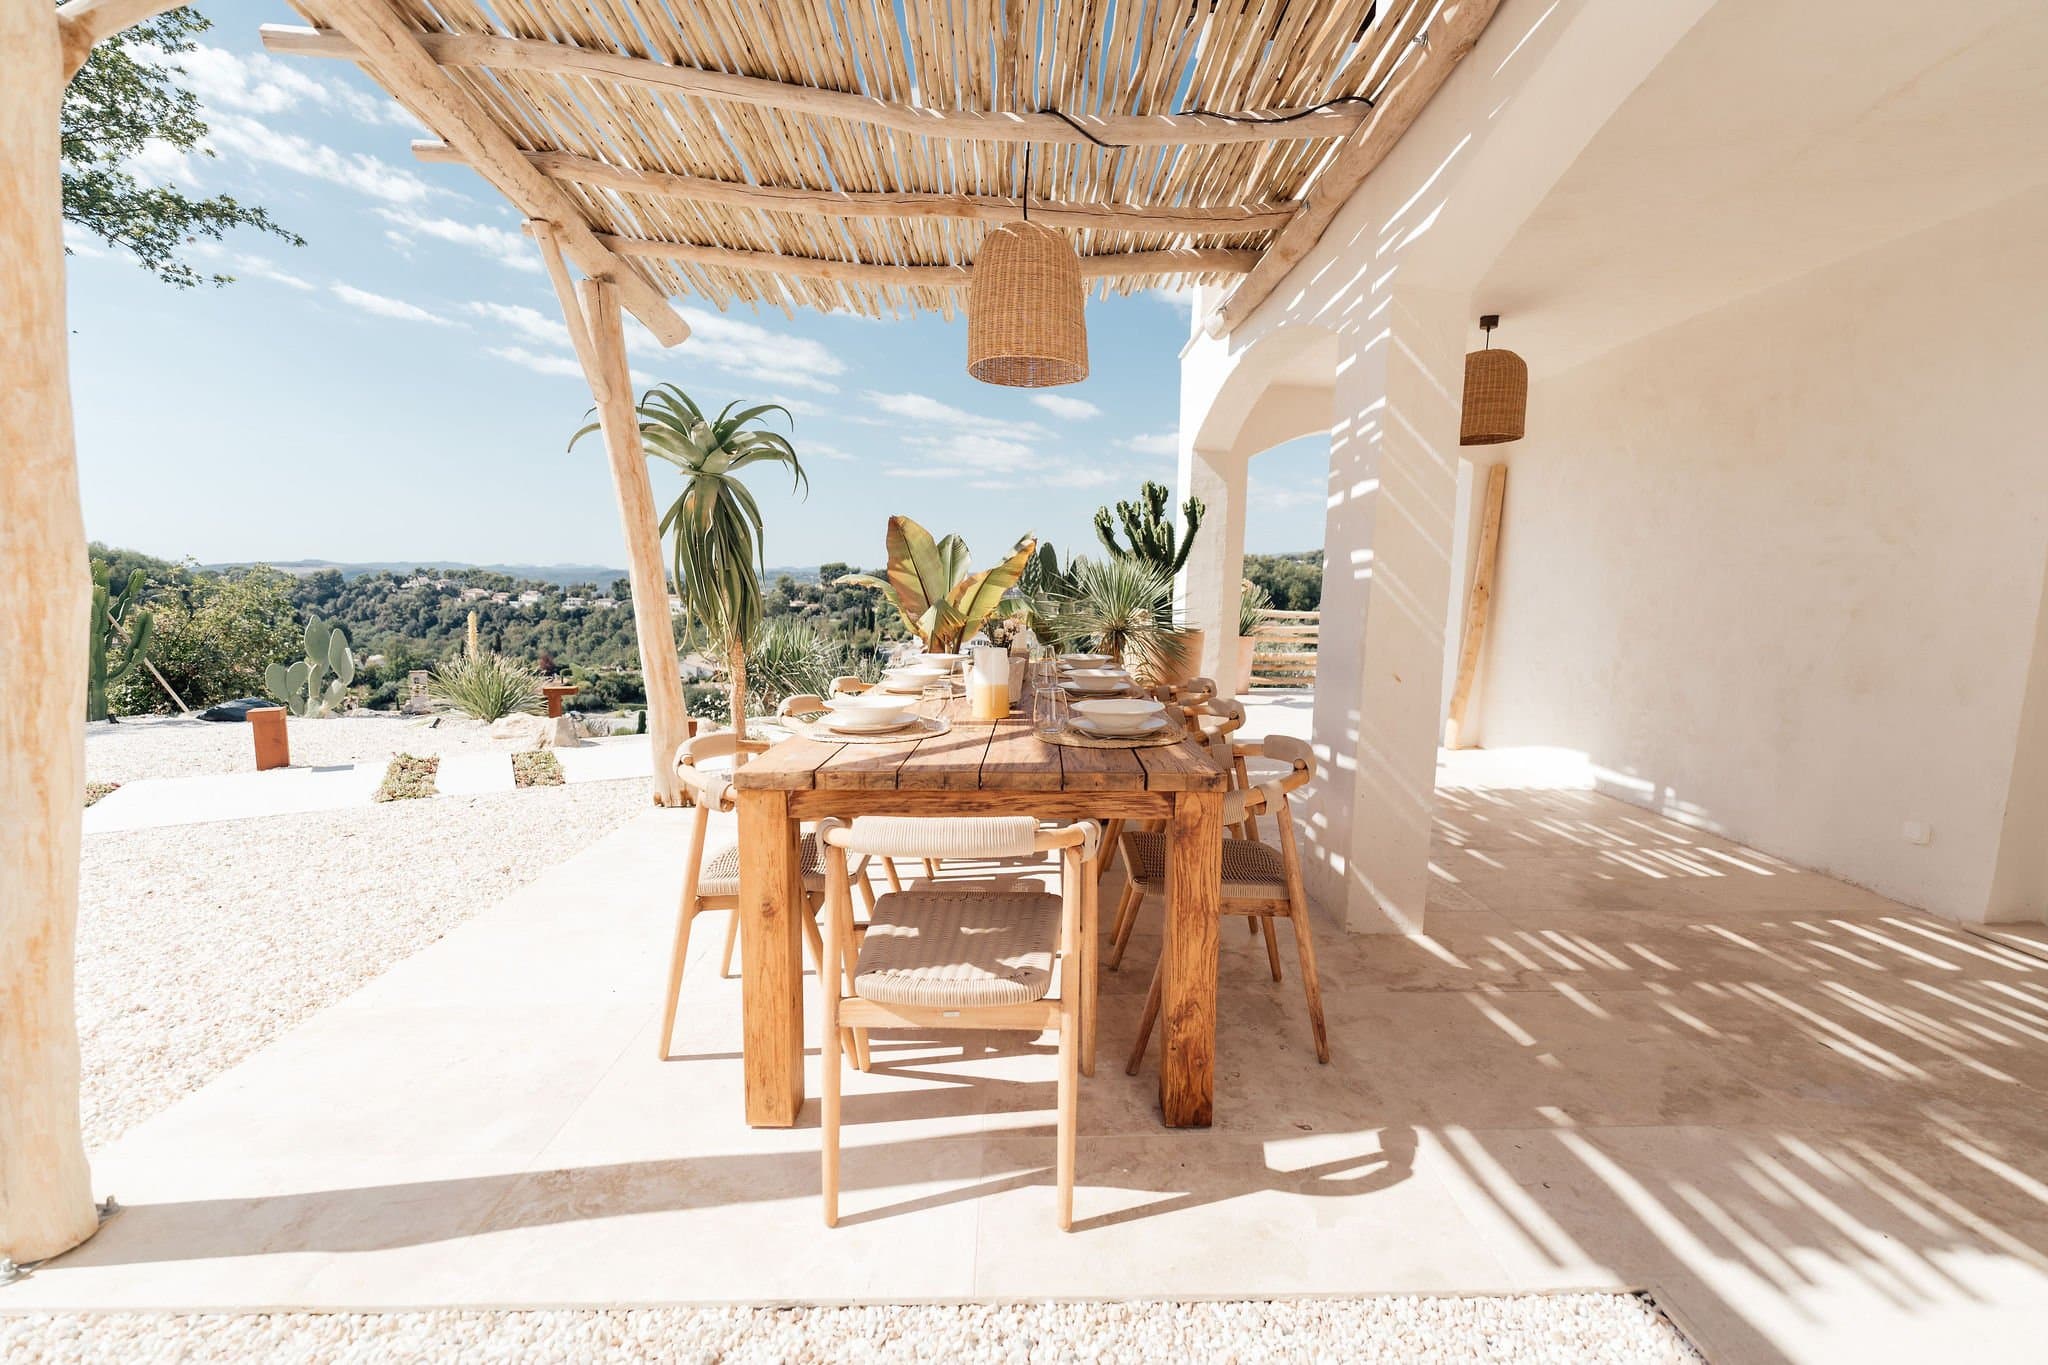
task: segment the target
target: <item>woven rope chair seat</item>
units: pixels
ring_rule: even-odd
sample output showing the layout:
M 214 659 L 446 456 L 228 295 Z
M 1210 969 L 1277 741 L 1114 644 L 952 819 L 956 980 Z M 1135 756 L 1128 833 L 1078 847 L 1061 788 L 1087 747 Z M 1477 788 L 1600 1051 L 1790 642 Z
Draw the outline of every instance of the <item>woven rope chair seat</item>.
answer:
M 876 1003 L 909 1007 L 954 1009 L 1024 1004 L 1044 999 L 1050 990 L 1061 925 L 1061 900 L 1056 894 L 1028 891 L 1009 892 L 915 890 L 884 895 L 877 904 L 856 961 L 855 994 Z
M 1288 892 L 1281 852 L 1258 840 L 1224 839 L 1222 855 L 1222 899 L 1262 900 L 1287 898 Z M 1132 881 L 1150 890 L 1164 885 L 1168 838 L 1161 832 L 1126 832 L 1121 839 Z
M 740 884 L 740 852 L 737 846 L 727 846 L 708 859 L 700 875 L 697 891 L 699 896 L 710 898 L 738 896 Z M 822 892 L 825 884 L 825 873 L 822 852 L 814 835 L 806 833 L 801 840 L 800 857 L 806 890 Z

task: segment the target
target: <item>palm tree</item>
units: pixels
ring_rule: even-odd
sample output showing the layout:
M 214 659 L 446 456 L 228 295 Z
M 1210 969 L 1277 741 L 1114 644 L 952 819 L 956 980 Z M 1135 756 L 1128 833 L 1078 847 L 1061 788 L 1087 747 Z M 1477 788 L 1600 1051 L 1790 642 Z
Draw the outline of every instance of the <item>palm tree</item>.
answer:
M 753 494 L 737 476 L 747 467 L 764 463 L 787 465 L 793 476 L 793 489 L 807 492 L 807 477 L 788 438 L 753 426 L 768 412 L 789 410 L 773 403 L 735 410 L 729 403 L 716 420 L 707 420 L 696 403 L 676 385 L 664 383 L 645 392 L 636 408 L 645 452 L 675 465 L 684 475 L 685 487 L 660 520 L 660 532 L 673 535 L 673 575 L 687 624 L 700 625 L 725 657 L 735 731 L 746 733 L 746 642 L 755 636 L 762 617 L 763 520 Z M 599 429 L 594 423 L 577 432 L 570 444 Z

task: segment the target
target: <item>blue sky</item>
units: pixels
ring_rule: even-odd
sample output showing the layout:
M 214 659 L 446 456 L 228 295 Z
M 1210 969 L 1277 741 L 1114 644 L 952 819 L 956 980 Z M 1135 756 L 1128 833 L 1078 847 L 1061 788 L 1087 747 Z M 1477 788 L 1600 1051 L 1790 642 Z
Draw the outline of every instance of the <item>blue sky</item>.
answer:
M 201 561 L 284 558 L 622 563 L 619 523 L 600 444 L 564 448 L 590 406 L 549 288 L 515 210 L 469 170 L 415 162 L 407 146 L 419 127 L 351 65 L 264 55 L 256 25 L 298 20 L 285 8 L 230 11 L 181 62 L 212 123 L 215 158 L 145 155 L 134 168 L 142 177 L 261 204 L 308 241 L 302 249 L 250 232 L 194 256 L 199 266 L 240 277 L 224 289 L 175 290 L 76 232 L 69 232 L 73 385 L 87 530 L 94 539 Z M 766 477 L 754 482 L 767 522 L 770 565 L 880 561 L 884 520 L 896 512 L 965 536 L 981 564 L 1028 531 L 1070 550 L 1092 547 L 1091 512 L 1153 478 L 1172 485 L 1179 352 L 1189 325 L 1183 301 L 1155 293 L 1089 303 L 1091 376 L 1085 383 L 1037 393 L 984 386 L 964 374 L 965 323 L 926 316 L 886 323 L 840 315 L 728 312 L 682 298 L 694 337 L 666 351 L 628 320 L 637 382 L 675 381 L 702 403 L 784 401 L 795 411 L 793 439 L 811 477 L 807 500 Z M 1311 440 L 1258 459 L 1246 540 L 1253 551 L 1305 550 L 1321 543 L 1325 447 Z M 657 464 L 656 499 L 665 506 L 676 486 Z

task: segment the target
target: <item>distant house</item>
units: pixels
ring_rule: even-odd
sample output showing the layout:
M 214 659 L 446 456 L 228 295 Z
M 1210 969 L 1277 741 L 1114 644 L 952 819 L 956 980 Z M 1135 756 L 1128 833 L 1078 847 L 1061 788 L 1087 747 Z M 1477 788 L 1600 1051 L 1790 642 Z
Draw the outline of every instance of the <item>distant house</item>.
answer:
M 682 615 L 684 611 L 683 603 L 679 595 L 669 594 L 668 601 L 671 615 Z
M 462 600 L 469 601 L 480 600 L 490 596 L 487 590 L 476 587 L 467 587 L 462 590 L 461 595 Z
M 589 600 L 588 604 L 592 609 L 601 610 L 610 610 L 615 608 L 619 605 L 614 599 L 601 597 Z
M 510 601 L 508 592 L 494 592 L 489 595 L 489 600 L 496 604 L 504 604 Z
M 519 604 L 525 606 L 537 605 L 542 601 L 542 595 L 539 591 L 528 590 L 521 593 L 518 598 Z
M 583 610 L 589 605 L 587 599 L 579 595 L 572 595 L 563 597 L 562 605 L 565 610 Z

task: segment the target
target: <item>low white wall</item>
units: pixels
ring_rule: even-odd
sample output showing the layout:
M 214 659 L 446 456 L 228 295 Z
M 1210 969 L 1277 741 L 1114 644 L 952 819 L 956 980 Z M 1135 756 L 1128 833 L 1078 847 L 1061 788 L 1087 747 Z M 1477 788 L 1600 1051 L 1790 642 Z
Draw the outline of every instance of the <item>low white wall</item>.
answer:
M 1527 440 L 1514 447 L 1481 717 L 1484 744 L 1567 746 L 1618 776 L 1609 789 L 1807 865 L 1954 918 L 1985 918 L 2004 834 L 2008 859 L 2030 841 L 2003 830 L 2048 554 L 2048 441 L 2043 440 L 2041 396 L 2048 391 L 2048 195 L 2036 191 L 1721 308 L 1533 385 Z M 1902 836 L 1908 821 L 1933 827 L 1925 846 Z M 2004 896 L 1997 913 L 2036 915 Z

